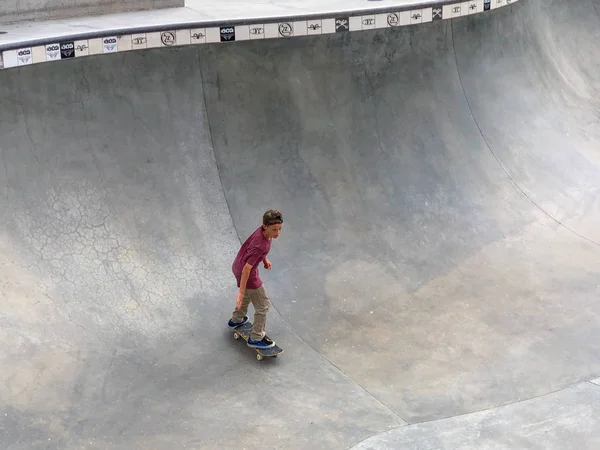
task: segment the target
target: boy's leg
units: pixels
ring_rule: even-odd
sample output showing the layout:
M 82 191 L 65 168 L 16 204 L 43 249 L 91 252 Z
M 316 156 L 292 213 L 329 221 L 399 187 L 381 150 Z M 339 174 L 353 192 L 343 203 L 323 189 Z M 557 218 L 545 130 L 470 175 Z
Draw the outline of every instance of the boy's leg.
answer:
M 252 297 L 252 293 L 250 289 L 246 289 L 243 300 L 242 305 L 240 309 L 235 309 L 232 314 L 231 322 L 238 323 L 242 322 L 247 313 L 248 308 Z
M 252 297 L 252 302 L 255 310 L 253 326 L 250 336 L 252 340 L 258 341 L 262 340 L 266 333 L 266 315 L 270 306 L 270 300 L 263 285 L 259 289 L 253 290 Z

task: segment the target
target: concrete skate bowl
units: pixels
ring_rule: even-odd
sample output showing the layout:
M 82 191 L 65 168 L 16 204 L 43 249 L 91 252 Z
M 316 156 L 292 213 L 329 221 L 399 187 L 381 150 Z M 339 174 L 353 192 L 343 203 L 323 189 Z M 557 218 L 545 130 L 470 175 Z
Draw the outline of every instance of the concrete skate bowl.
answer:
M 348 448 L 379 433 L 511 404 L 562 390 L 599 376 L 600 324 L 599 131 L 598 2 L 522 1 L 492 13 L 402 28 L 336 35 L 133 52 L 0 71 L 0 302 L 0 338 L 3 348 L 0 390 L 0 428 L 4 449 L 79 448 Z M 236 286 L 229 268 L 241 241 L 258 226 L 263 210 L 281 208 L 286 221 L 283 235 L 272 244 L 272 272 L 261 271 L 272 301 L 267 331 L 287 352 L 276 360 L 256 361 L 254 352 L 232 338 L 225 326 L 234 304 Z

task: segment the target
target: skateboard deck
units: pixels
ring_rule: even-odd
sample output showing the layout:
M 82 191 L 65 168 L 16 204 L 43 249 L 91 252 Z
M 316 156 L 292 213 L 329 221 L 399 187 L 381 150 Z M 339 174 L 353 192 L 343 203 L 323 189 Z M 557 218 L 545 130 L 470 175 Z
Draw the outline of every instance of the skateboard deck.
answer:
M 263 359 L 263 357 L 276 357 L 284 351 L 278 346 L 276 345 L 270 348 L 256 348 L 250 347 L 257 351 L 257 358 L 259 361 Z M 248 342 L 253 324 L 249 320 L 245 324 L 233 329 L 233 336 L 236 340 L 241 337 L 247 342 Z

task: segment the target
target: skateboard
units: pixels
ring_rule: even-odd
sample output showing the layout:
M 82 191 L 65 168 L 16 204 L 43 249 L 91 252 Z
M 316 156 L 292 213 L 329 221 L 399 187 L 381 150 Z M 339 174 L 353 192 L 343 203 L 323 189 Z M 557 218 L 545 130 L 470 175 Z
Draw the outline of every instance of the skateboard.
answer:
M 247 343 L 250 336 L 251 331 L 252 327 L 252 323 L 248 320 L 245 324 L 233 329 L 233 336 L 237 341 L 241 336 Z M 256 356 L 259 361 L 263 359 L 263 357 L 276 357 L 284 351 L 276 345 L 270 348 L 256 348 L 250 347 L 257 351 L 257 355 Z

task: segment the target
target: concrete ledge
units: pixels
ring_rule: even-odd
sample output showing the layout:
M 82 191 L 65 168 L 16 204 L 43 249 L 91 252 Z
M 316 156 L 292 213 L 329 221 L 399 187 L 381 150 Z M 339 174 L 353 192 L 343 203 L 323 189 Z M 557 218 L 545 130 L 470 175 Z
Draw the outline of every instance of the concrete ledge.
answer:
M 0 3 L 0 23 L 4 24 L 23 21 L 60 19 L 93 15 L 98 15 L 164 8 L 184 6 L 186 0 L 75 0 L 71 1 L 61 0 L 31 0 L 27 2 L 21 2 L 17 0 L 7 0 Z
M 380 450 L 385 449 L 428 450 L 466 448 L 475 450 L 496 449 L 526 449 L 541 448 L 549 450 L 596 448 L 600 431 L 600 421 L 597 416 L 597 406 L 600 401 L 600 390 L 588 383 L 581 383 L 560 391 L 544 396 L 488 410 L 442 420 L 402 427 L 370 438 L 354 446 L 351 450 Z
M 164 11 L 151 11 L 71 20 L 62 22 L 21 24 L 11 27 L 0 27 L 0 36 L 0 69 L 9 68 L 73 58 L 126 51 L 187 45 L 226 43 L 259 39 L 287 39 L 296 37 L 420 25 L 437 20 L 458 19 L 462 17 L 491 11 L 517 2 L 517 0 L 476 0 L 450 3 L 446 0 L 436 3 L 412 2 L 397 0 L 396 3 L 377 8 L 354 9 L 347 12 L 311 13 L 305 10 L 289 9 L 288 15 L 272 16 L 260 15 L 259 7 L 248 6 L 244 11 L 250 19 L 244 19 L 239 16 L 239 4 L 233 5 L 238 14 L 216 16 L 212 12 L 210 5 L 204 2 L 189 2 L 185 8 L 175 8 Z

